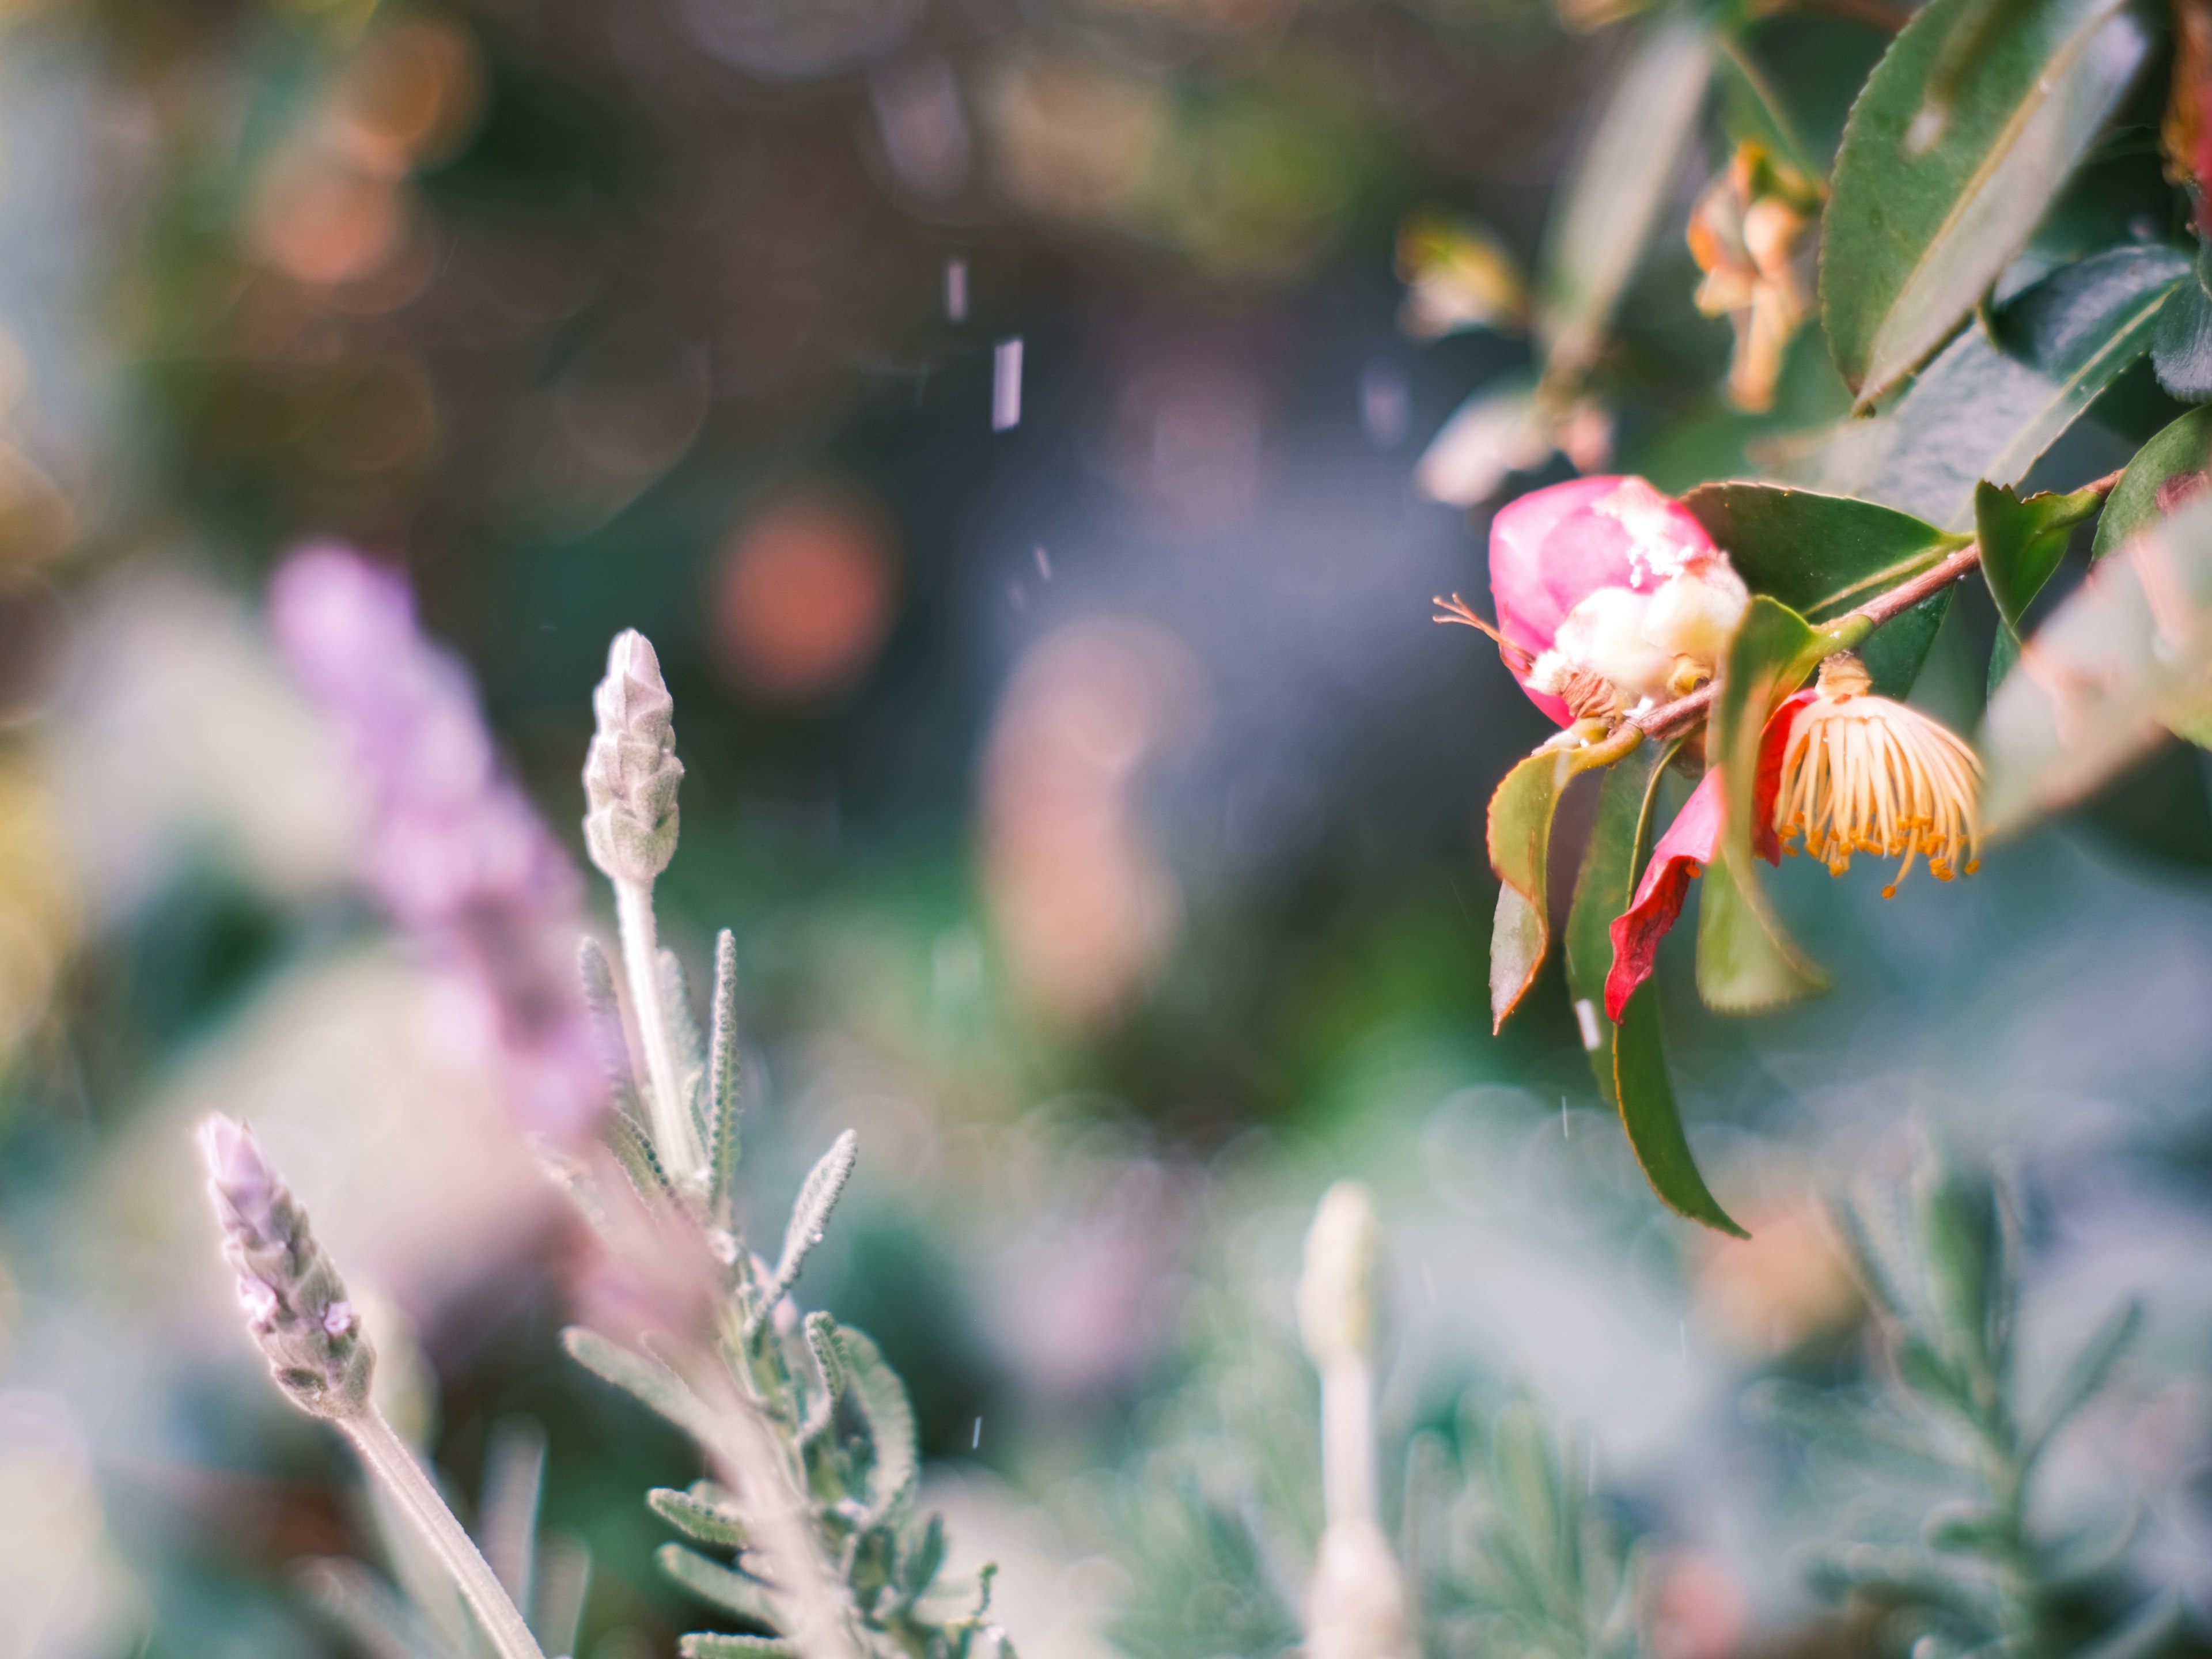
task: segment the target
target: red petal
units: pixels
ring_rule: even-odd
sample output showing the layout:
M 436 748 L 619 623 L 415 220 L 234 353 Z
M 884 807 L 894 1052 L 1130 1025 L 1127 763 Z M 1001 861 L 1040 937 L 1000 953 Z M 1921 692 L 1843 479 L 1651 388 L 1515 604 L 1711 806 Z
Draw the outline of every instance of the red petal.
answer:
M 1714 857 L 1725 820 L 1718 769 L 1710 769 L 1656 848 L 1629 908 L 1609 926 L 1614 957 L 1606 981 L 1605 997 L 1607 1017 L 1617 1024 L 1634 991 L 1651 973 L 1659 943 L 1678 917 L 1685 902 L 1689 881 Z M 1754 786 L 1754 848 L 1759 856 L 1778 864 L 1781 854 L 1780 838 L 1773 823 L 1788 734 L 1796 712 L 1816 695 L 1808 690 L 1786 699 L 1770 717 L 1763 731 Z
M 1717 769 L 1709 770 L 1656 846 L 1629 908 L 1609 925 L 1614 957 L 1606 981 L 1605 999 L 1607 1017 L 1618 1024 L 1632 995 L 1651 972 L 1660 941 L 1679 916 L 1686 896 L 1689 881 L 1711 860 L 1725 821 Z

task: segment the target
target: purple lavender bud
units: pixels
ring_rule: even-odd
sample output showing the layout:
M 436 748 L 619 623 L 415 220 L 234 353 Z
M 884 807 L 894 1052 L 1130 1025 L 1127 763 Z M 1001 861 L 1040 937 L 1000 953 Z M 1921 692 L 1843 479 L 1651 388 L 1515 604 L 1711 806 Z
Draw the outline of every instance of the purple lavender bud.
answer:
M 275 1171 L 250 1128 L 219 1115 L 204 1120 L 198 1134 L 228 1261 L 236 1272 L 250 1334 L 264 1356 L 279 1388 L 301 1408 L 316 1416 L 337 1419 L 358 1416 L 367 1409 L 374 1357 L 333 1265 L 312 1235 L 306 1214 Z
M 371 805 L 367 882 L 390 914 L 453 973 L 456 1006 L 467 1010 L 496 1049 L 516 1114 L 532 1128 L 562 1141 L 580 1136 L 595 1120 L 605 1097 L 571 965 L 574 938 L 583 930 L 581 881 L 573 863 L 499 765 L 465 667 L 420 634 L 405 577 L 339 545 L 323 544 L 298 550 L 278 569 L 270 590 L 271 626 L 295 677 L 345 733 Z

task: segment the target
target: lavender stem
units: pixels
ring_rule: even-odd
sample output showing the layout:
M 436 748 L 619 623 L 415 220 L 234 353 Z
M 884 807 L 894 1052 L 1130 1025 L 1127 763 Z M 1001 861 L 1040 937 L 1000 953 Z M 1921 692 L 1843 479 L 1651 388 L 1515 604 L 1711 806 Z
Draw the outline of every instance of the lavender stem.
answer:
M 353 1444 L 371 1479 L 381 1486 L 422 1540 L 446 1568 L 501 1659 L 547 1659 L 480 1550 L 459 1523 L 412 1452 L 373 1404 L 362 1413 L 337 1420 L 337 1425 Z

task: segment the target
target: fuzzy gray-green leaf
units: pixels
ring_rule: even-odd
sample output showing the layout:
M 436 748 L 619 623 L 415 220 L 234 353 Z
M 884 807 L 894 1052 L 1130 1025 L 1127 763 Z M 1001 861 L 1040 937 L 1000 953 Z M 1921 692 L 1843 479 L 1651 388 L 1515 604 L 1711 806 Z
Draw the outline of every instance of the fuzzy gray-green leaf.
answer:
M 656 1562 L 668 1577 L 693 1595 L 732 1613 L 775 1628 L 777 1623 L 766 1588 L 756 1580 L 712 1560 L 678 1543 L 663 1544 L 655 1553 Z
M 650 1408 L 698 1438 L 712 1437 L 711 1413 L 677 1375 L 661 1362 L 633 1352 L 584 1327 L 571 1327 L 563 1333 L 562 1342 L 572 1358 L 606 1382 L 626 1391 Z
M 842 1133 L 809 1173 L 795 1201 L 787 1225 L 781 1255 L 761 1299 L 763 1309 L 772 1309 L 796 1283 L 809 1252 L 821 1241 L 835 1206 L 850 1176 L 857 1158 L 857 1136 L 849 1129 Z
M 595 939 L 586 937 L 579 945 L 579 975 L 594 1046 L 608 1079 L 615 1110 L 640 1121 L 642 1114 L 611 966 L 603 949 Z
M 736 1019 L 737 972 L 734 934 L 726 927 L 718 933 L 708 1057 L 708 1071 L 705 1096 L 708 1121 L 705 1142 L 709 1157 L 710 1215 L 726 1216 L 739 1159 L 742 1070 Z
M 695 1632 L 680 1637 L 678 1643 L 679 1659 L 790 1659 L 799 1652 L 795 1645 L 785 1638 Z
M 686 1491 L 659 1486 L 647 1492 L 647 1502 L 657 1515 L 695 1541 L 720 1547 L 736 1549 L 745 1547 L 750 1536 L 741 1513 L 726 1492 L 712 1482 L 699 1481 Z
M 665 947 L 659 951 L 657 965 L 660 1003 L 669 1024 L 672 1049 L 680 1091 L 703 1146 L 710 1144 L 705 1097 L 707 1053 L 691 1004 L 688 979 L 679 957 Z
M 885 1519 L 914 1486 L 919 1471 L 918 1445 L 912 1407 L 903 1384 L 869 1337 L 851 1327 L 840 1327 L 837 1336 L 848 1369 L 851 1397 L 866 1428 L 872 1454 L 869 1510 L 872 1521 Z

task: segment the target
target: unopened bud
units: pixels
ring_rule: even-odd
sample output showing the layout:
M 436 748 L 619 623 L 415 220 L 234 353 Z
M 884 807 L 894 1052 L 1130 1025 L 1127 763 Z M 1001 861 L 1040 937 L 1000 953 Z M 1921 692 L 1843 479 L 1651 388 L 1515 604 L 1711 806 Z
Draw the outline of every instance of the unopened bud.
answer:
M 592 696 L 597 726 L 583 773 L 588 809 L 584 825 L 588 851 L 595 865 L 617 881 L 649 882 L 666 866 L 677 845 L 678 822 L 677 795 L 684 769 L 674 755 L 673 701 L 665 684 L 653 648 L 645 636 L 633 629 L 618 634 L 610 647 L 607 672 Z
M 319 1417 L 344 1419 L 367 1409 L 374 1356 L 335 1267 L 312 1235 L 306 1213 L 276 1174 L 250 1129 L 224 1116 L 212 1115 L 198 1129 L 198 1143 L 210 1175 L 209 1188 L 223 1234 L 223 1255 L 239 1275 L 238 1286 L 250 1334 L 263 1353 L 279 1387 L 301 1408 Z
M 1338 1359 L 1370 1357 L 1375 1346 L 1381 1237 L 1370 1193 L 1362 1183 L 1347 1181 L 1336 1182 L 1324 1194 L 1307 1238 L 1297 1305 L 1305 1347 L 1316 1367 L 1326 1370 Z

